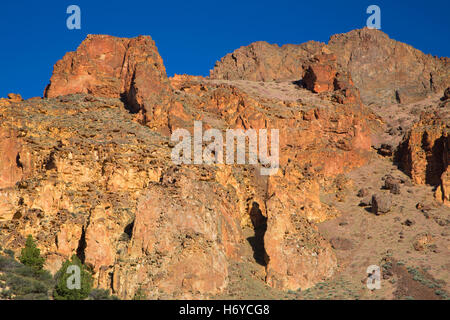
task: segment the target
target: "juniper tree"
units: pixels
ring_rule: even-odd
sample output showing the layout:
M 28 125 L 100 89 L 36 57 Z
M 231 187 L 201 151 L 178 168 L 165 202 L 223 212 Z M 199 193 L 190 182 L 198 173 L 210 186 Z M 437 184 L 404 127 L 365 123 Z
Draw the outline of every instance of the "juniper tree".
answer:
M 28 235 L 25 246 L 22 250 L 19 259 L 19 261 L 25 265 L 30 267 L 37 271 L 39 271 L 43 269 L 44 264 L 45 260 L 40 254 L 40 250 L 41 249 L 37 248 L 36 244 L 31 235 Z
M 56 285 L 53 294 L 55 300 L 85 300 L 89 295 L 92 288 L 93 279 L 91 274 L 76 255 L 73 255 L 71 259 L 65 261 L 59 271 L 55 275 Z

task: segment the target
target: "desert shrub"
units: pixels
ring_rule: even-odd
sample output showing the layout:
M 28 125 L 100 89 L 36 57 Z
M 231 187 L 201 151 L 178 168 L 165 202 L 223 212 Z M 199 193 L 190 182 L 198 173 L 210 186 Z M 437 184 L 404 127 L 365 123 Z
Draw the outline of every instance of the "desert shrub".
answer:
M 48 293 L 53 284 L 53 279 L 49 272 L 45 270 L 39 270 L 22 264 L 8 256 L 0 256 L 0 270 L 3 274 L 0 276 L 2 291 L 0 297 L 6 299 L 19 299 L 21 300 L 48 299 Z M 5 290 L 7 286 L 9 289 Z
M 425 276 L 418 268 L 408 267 L 407 269 L 410 274 L 412 275 L 413 279 L 413 280 L 417 281 L 426 286 L 430 288 L 440 288 L 441 286 L 440 284 L 436 282 L 426 278 Z
M 0 255 L 0 271 L 6 272 L 12 270 L 16 269 L 22 265 L 16 261 L 12 258 L 8 256 L 8 257 Z
M 82 300 L 86 299 L 91 291 L 93 279 L 91 274 L 76 255 L 73 255 L 70 260 L 66 260 L 60 269 L 55 276 L 56 285 L 54 290 L 53 295 L 56 300 Z M 69 288 L 68 284 L 73 278 L 73 274 L 69 272 L 68 274 L 68 268 L 71 266 L 78 266 L 80 271 L 80 289 Z
M 51 274 L 46 270 L 37 270 L 31 267 L 23 265 L 20 265 L 15 269 L 15 273 L 20 276 L 32 278 L 38 281 L 49 283 L 53 282 L 53 278 Z
M 14 299 L 17 300 L 49 300 L 49 298 L 47 294 L 41 293 L 30 293 L 22 296 L 18 296 Z
M 118 298 L 116 296 L 112 295 L 110 295 L 109 291 L 104 289 L 94 289 L 90 292 L 89 297 L 89 299 L 92 300 L 118 300 Z
M 9 249 L 5 249 L 4 252 L 5 254 L 12 258 L 14 258 L 15 254 L 13 253 L 15 252 Z
M 147 298 L 142 288 L 143 287 L 139 287 L 137 291 L 136 291 L 134 295 L 133 300 L 146 300 Z
M 41 296 L 45 296 L 46 299 L 48 299 L 47 294 L 51 284 L 39 281 L 29 277 L 25 277 L 12 273 L 8 273 L 5 278 L 6 286 L 9 287 L 9 293 L 8 291 L 9 298 L 13 297 L 16 299 L 31 299 L 32 296 L 36 295 Z

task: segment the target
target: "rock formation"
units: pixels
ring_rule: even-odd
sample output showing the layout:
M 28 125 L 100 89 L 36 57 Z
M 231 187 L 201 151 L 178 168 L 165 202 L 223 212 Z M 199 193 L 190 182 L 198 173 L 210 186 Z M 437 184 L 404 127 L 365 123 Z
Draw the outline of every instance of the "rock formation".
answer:
M 407 103 L 420 100 L 447 87 L 450 80 L 450 58 L 439 58 L 427 55 L 408 45 L 391 39 L 384 33 L 375 29 L 364 28 L 359 30 L 354 30 L 344 34 L 338 34 L 331 37 L 327 46 L 338 58 L 338 62 L 347 68 L 356 86 L 360 90 L 363 101 L 367 104 L 387 104 L 397 101 L 401 103 Z
M 450 60 L 446 58 L 439 58 L 424 54 L 418 50 L 406 44 L 391 39 L 384 33 L 375 29 L 364 28 L 343 34 L 338 34 L 331 37 L 327 45 L 315 42 L 309 42 L 299 45 L 287 45 L 280 47 L 263 42 L 253 43 L 246 47 L 240 48 L 218 61 L 209 76 L 214 79 L 226 79 L 230 80 L 243 79 L 257 81 L 267 81 L 288 79 L 295 80 L 303 79 L 309 67 L 311 58 L 322 52 L 332 53 L 337 57 L 337 61 L 350 75 L 360 92 L 363 102 L 367 104 L 389 104 L 396 101 L 406 103 L 420 100 L 447 87 L 450 80 Z M 316 72 L 323 73 L 330 73 L 329 67 L 321 66 L 315 66 Z
M 399 160 L 402 167 L 412 178 L 415 183 L 420 184 L 428 184 L 437 187 L 436 192 L 436 199 L 446 204 L 449 204 L 449 168 L 450 156 L 449 148 L 450 142 L 450 119 L 448 110 L 439 110 L 434 112 L 422 114 L 420 121 L 414 124 L 410 131 L 405 136 L 404 140 L 399 147 L 398 154 Z
M 67 53 L 63 58 L 55 64 L 50 83 L 45 90 L 44 97 L 50 98 L 75 93 L 85 93 L 100 97 L 123 98 L 131 112 L 139 113 L 141 122 L 157 127 L 167 126 L 167 111 L 170 107 L 172 90 L 168 80 L 163 62 L 151 37 L 147 36 L 141 36 L 131 39 L 113 37 L 102 35 L 88 35 L 76 51 Z
M 46 258 L 48 270 L 55 272 L 64 260 L 75 253 L 94 271 L 97 286 L 111 289 L 122 298 L 131 298 L 140 287 L 151 297 L 160 297 L 168 294 L 180 297 L 200 296 L 220 292 L 227 286 L 228 261 L 241 259 L 239 248 L 243 243 L 242 228 L 252 225 L 251 208 L 258 203 L 260 220 L 267 219 L 267 229 L 263 242 L 267 256 L 267 282 L 278 289 L 306 288 L 332 274 L 337 262 L 330 247 L 314 229 L 313 222 L 328 219 L 330 209 L 319 201 L 319 184 L 324 177 L 333 176 L 347 167 L 363 164 L 368 144 L 362 127 L 355 131 L 354 118 L 360 117 L 362 121 L 371 121 L 349 107 L 330 104 L 330 110 L 311 109 L 312 118 L 299 106 L 292 105 L 293 118 L 282 120 L 285 126 L 292 122 L 310 129 L 293 131 L 294 127 L 285 129 L 297 138 L 289 142 L 282 133 L 284 155 L 281 161 L 284 168 L 279 176 L 269 179 L 259 176 L 259 170 L 246 166 L 194 166 L 184 168 L 171 164 L 168 137 L 132 121 L 133 117 L 120 100 L 77 94 L 37 101 L 22 102 L 19 109 L 15 105 L 1 108 L 4 137 L 2 147 L 2 201 L 8 205 L 1 207 L 1 242 L 6 247 L 19 251 L 28 233 L 34 236 Z M 253 118 L 266 117 L 268 126 L 280 117 L 264 113 L 258 116 L 256 107 L 265 107 L 235 88 L 212 85 L 194 108 L 212 108 L 219 93 L 230 98 L 216 106 L 215 113 L 236 101 L 236 114 L 224 119 L 220 127 L 258 126 Z M 336 117 L 339 108 L 349 108 L 333 123 L 328 117 Z M 299 240 L 306 248 L 301 251 L 294 250 Z M 299 265 L 286 268 L 287 261 L 298 261 Z M 295 141 L 306 149 L 294 152 Z M 235 90 L 235 96 L 225 93 L 229 90 Z M 238 107 L 245 106 L 248 114 Z M 188 100 L 198 96 L 184 96 Z M 309 249 L 313 243 L 316 249 Z M 317 167 L 311 165 L 315 160 Z
M 299 45 L 284 45 L 280 47 L 277 45 L 262 41 L 253 43 L 248 46 L 242 47 L 227 55 L 217 62 L 214 68 L 210 73 L 210 78 L 215 79 L 235 80 L 242 79 L 257 81 L 265 81 L 298 79 L 302 77 L 306 69 L 305 64 L 310 58 L 319 53 L 324 45 L 323 43 L 312 41 Z
M 19 102 L 23 101 L 23 99 L 20 94 L 16 94 L 12 93 L 8 94 L 8 99 L 2 98 L 0 98 L 0 105 L 8 105 L 12 103 Z
M 217 63 L 209 78 L 181 75 L 168 78 L 154 42 L 147 35 L 129 39 L 90 34 L 76 51 L 68 53 L 56 65 L 43 99 L 23 100 L 16 95 L 0 101 L 0 244 L 17 252 L 23 245 L 28 234 L 32 234 L 46 259 L 46 268 L 55 273 L 66 258 L 76 253 L 93 271 L 96 287 L 108 289 L 120 297 L 129 299 L 142 289 L 149 298 L 212 298 L 228 289 L 231 265 L 248 261 L 244 248 L 250 244 L 256 261 L 264 270 L 264 282 L 277 290 L 307 289 L 335 274 L 338 262 L 334 250 L 319 232 L 316 224 L 335 217 L 338 211 L 321 199 L 323 189 L 338 193 L 340 175 L 367 162 L 371 154 L 372 136 L 380 132 L 381 120 L 362 102 L 377 98 L 389 102 L 396 90 L 400 101 L 416 95 L 407 88 L 428 81 L 429 86 L 416 94 L 421 97 L 441 87 L 448 77 L 448 60 L 428 57 L 390 39 L 380 32 L 363 29 L 332 37 L 328 45 L 315 42 L 280 47 L 263 42 L 240 48 Z M 179 127 L 193 131 L 194 120 L 201 121 L 204 129 L 278 129 L 280 142 L 280 168 L 274 176 L 262 176 L 259 170 L 262 165 L 176 165 L 171 160 L 172 143 L 169 134 Z M 423 118 L 405 139 L 400 153 L 403 164 L 416 183 L 428 183 L 438 186 L 439 197 L 445 202 L 449 201 L 448 144 L 448 123 L 432 116 Z M 392 91 L 394 79 L 406 65 L 407 72 L 421 65 L 427 72 L 411 71 L 412 76 Z M 380 65 L 380 74 L 364 73 L 389 55 L 394 60 L 384 67 L 394 73 L 391 78 Z M 248 229 L 254 233 L 250 241 L 245 235 Z M 413 62 L 399 58 L 414 56 Z M 387 47 L 378 52 L 374 46 Z

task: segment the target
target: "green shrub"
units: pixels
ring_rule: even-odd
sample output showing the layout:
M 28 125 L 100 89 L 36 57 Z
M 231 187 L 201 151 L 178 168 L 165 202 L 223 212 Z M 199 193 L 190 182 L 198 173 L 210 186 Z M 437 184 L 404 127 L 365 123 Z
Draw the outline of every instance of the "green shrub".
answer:
M 91 291 L 93 279 L 91 274 L 81 262 L 79 258 L 74 254 L 71 259 L 64 262 L 62 266 L 55 276 L 56 284 L 55 289 L 53 293 L 55 300 L 82 300 L 87 299 Z M 80 289 L 75 289 L 69 288 L 68 283 L 72 280 L 74 275 L 68 271 L 69 266 L 78 266 L 80 271 Z
M 18 296 L 14 299 L 17 300 L 49 300 L 49 298 L 47 294 L 41 293 L 30 293 L 22 296 Z
M 13 270 L 21 266 L 21 264 L 9 256 L 10 257 L 2 256 L 0 254 L 0 271 L 6 272 L 12 270 Z
M 89 299 L 92 300 L 118 300 L 118 298 L 116 296 L 112 295 L 110 295 L 109 291 L 104 289 L 94 289 L 90 292 L 89 297 Z
M 147 298 L 142 288 L 143 287 L 139 287 L 137 291 L 136 291 L 134 295 L 133 300 L 146 300 Z
M 9 257 L 14 258 L 14 255 L 15 257 L 14 251 L 13 251 L 9 249 L 5 249 L 4 252 L 4 253 L 8 255 Z
M 10 288 L 7 294 L 7 297 L 15 297 L 15 299 L 32 299 L 32 297 L 37 296 L 42 297 L 39 299 L 48 299 L 48 291 L 51 287 L 49 283 L 43 282 L 30 277 L 26 277 L 13 273 L 8 273 L 5 278 L 6 282 L 6 286 Z
M 2 281 L 1 287 L 4 289 L 9 286 L 9 290 L 3 290 L 0 294 L 0 298 L 9 299 L 31 300 L 40 299 L 48 299 L 48 292 L 53 286 L 53 279 L 49 272 L 45 270 L 38 270 L 32 267 L 24 265 L 10 257 L 0 255 L 0 270 L 2 274 L 0 278 Z
M 21 252 L 21 256 L 19 257 L 19 261 L 25 265 L 33 268 L 36 270 L 42 270 L 45 260 L 44 258 L 40 256 L 40 251 L 37 247 L 36 244 L 31 235 L 28 235 L 26 242 L 25 248 L 23 248 Z

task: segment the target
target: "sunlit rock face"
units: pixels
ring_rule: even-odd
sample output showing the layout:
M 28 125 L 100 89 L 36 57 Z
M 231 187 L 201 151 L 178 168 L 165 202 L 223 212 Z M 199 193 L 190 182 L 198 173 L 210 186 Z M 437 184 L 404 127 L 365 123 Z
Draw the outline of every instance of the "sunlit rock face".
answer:
M 448 112 L 442 111 L 431 112 L 422 114 L 420 121 L 414 124 L 410 131 L 405 136 L 403 142 L 399 145 L 398 155 L 402 168 L 409 174 L 415 183 L 420 184 L 428 184 L 436 187 L 435 196 L 437 200 L 445 204 L 450 205 L 449 190 L 450 185 L 449 172 L 450 152 L 449 154 L 450 136 L 449 132 L 450 118 Z
M 348 73 L 359 90 L 363 102 L 367 104 L 381 104 L 385 105 L 397 102 L 408 103 L 423 99 L 446 88 L 450 82 L 450 60 L 446 58 L 440 58 L 427 55 L 408 45 L 391 39 L 380 30 L 365 28 L 331 36 L 327 44 L 312 41 L 297 45 L 285 45 L 281 47 L 263 42 L 256 42 L 238 49 L 222 58 L 211 71 L 210 76 L 213 79 L 265 81 L 282 80 L 306 80 L 311 89 L 317 92 L 323 92 L 332 88 L 331 80 L 336 71 L 328 64 L 314 62 L 314 57 L 321 54 L 332 54 L 336 57 L 338 68 Z
M 185 75 L 168 78 L 154 42 L 146 36 L 129 39 L 90 34 L 75 52 L 68 53 L 56 65 L 44 98 L 23 101 L 15 95 L 0 101 L 0 244 L 17 252 L 21 249 L 28 234 L 32 234 L 46 259 L 46 268 L 54 272 L 74 253 L 93 271 L 96 287 L 108 289 L 122 298 L 131 298 L 141 289 L 150 298 L 190 298 L 213 297 L 226 291 L 230 281 L 232 264 L 252 261 L 262 266 L 266 284 L 278 290 L 307 289 L 337 273 L 337 260 L 334 250 L 319 232 L 315 224 L 336 217 L 336 210 L 322 201 L 321 191 L 337 192 L 336 180 L 339 175 L 364 164 L 373 153 L 371 136 L 378 133 L 383 121 L 364 104 L 378 100 L 379 104 L 410 101 L 441 89 L 448 76 L 448 61 L 427 56 L 374 30 L 363 29 L 332 37 L 327 45 L 315 42 L 280 47 L 261 42 L 237 50 L 219 61 L 208 78 Z M 194 121 L 201 121 L 204 129 L 215 128 L 224 133 L 228 129 L 279 130 L 279 169 L 273 176 L 260 175 L 261 164 L 175 165 L 170 158 L 174 144 L 169 135 L 179 128 L 193 132 Z M 445 203 L 449 202 L 448 155 L 448 123 L 444 116 L 425 116 L 404 139 L 402 162 L 416 183 L 436 185 L 436 198 Z M 249 241 L 245 233 L 253 229 L 252 256 L 244 250 Z M 394 86 L 393 79 L 402 80 Z M 416 68 L 427 71 L 418 74 Z

